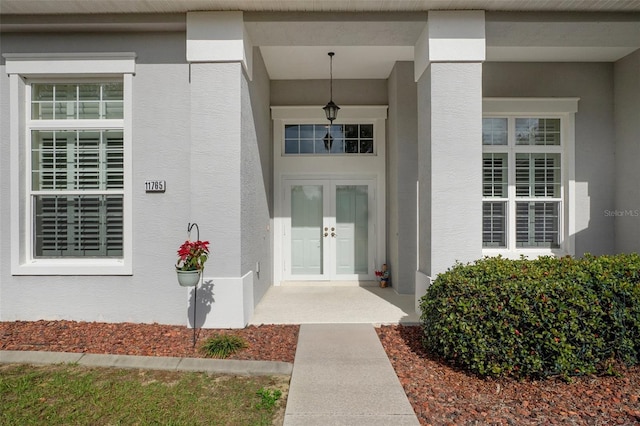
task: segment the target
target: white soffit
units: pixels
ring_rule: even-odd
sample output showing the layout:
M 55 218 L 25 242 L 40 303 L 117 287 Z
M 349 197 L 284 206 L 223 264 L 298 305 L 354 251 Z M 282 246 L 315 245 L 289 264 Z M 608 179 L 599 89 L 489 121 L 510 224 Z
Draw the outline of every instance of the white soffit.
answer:
M 330 63 L 328 52 L 332 51 L 336 53 L 333 59 L 333 73 L 334 79 L 387 79 L 396 61 L 413 61 L 413 46 L 289 46 L 285 47 L 271 46 L 262 46 L 260 49 L 271 79 L 276 80 L 303 79 L 329 79 Z

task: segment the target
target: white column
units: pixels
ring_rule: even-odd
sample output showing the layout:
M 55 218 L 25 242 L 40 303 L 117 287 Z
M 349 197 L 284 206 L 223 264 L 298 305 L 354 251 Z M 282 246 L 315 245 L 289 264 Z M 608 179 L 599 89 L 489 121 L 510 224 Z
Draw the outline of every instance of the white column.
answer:
M 249 80 L 252 80 L 253 56 L 253 45 L 244 26 L 243 13 L 238 11 L 229 12 L 187 12 L 187 62 L 240 62 L 246 70 Z
M 190 191 L 191 207 L 191 220 L 198 223 L 201 238 L 211 240 L 213 253 L 206 265 L 208 272 L 222 277 L 238 276 L 240 272 L 241 249 L 240 245 L 241 173 L 241 69 L 239 63 L 200 63 L 191 65 L 191 157 L 190 180 L 190 188 L 184 188 Z
M 459 12 L 430 12 L 425 30 L 416 45 L 415 78 L 418 83 L 419 227 L 419 270 L 416 279 L 416 298 L 424 296 L 425 285 L 439 273 L 443 272 L 457 261 L 466 262 L 480 258 L 482 254 L 482 63 L 485 57 L 484 12 L 475 11 Z
M 190 119 L 190 150 L 191 154 L 190 175 L 190 203 L 190 219 L 199 225 L 201 239 L 210 241 L 212 253 L 205 267 L 204 284 L 198 292 L 196 327 L 245 327 L 245 298 L 251 297 L 251 274 L 242 276 L 242 198 L 241 194 L 242 171 L 241 162 L 243 66 L 250 75 L 250 61 L 245 53 L 246 44 L 242 12 L 198 12 L 187 14 L 187 59 L 190 63 L 191 110 Z M 193 326 L 191 316 L 188 323 Z

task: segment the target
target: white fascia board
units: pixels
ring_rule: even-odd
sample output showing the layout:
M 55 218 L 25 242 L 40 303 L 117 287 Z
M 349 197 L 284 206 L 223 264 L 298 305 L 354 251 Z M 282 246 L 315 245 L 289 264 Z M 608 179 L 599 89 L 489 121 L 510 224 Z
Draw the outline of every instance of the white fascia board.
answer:
M 429 11 L 428 16 L 429 51 L 429 62 L 481 62 L 485 60 L 486 56 L 485 15 L 483 11 Z
M 482 62 L 486 59 L 485 39 L 429 39 L 429 62 Z
M 131 52 L 115 53 L 54 53 L 32 54 L 16 54 L 8 53 L 3 55 L 6 61 L 6 74 L 17 74 L 25 76 L 36 75 L 89 74 L 99 75 L 124 74 L 135 74 L 135 64 L 136 54 Z
M 240 62 L 244 60 L 244 43 L 242 39 L 237 40 L 187 40 L 187 61 L 192 62 Z
M 428 19 L 424 29 L 414 45 L 414 76 L 416 83 L 432 62 L 484 62 L 486 57 L 485 11 L 429 11 Z
M 252 78 L 252 56 L 253 46 L 246 30 L 242 11 L 226 11 L 224 12 L 187 12 L 187 41 L 186 58 L 188 62 L 241 62 L 250 78 Z

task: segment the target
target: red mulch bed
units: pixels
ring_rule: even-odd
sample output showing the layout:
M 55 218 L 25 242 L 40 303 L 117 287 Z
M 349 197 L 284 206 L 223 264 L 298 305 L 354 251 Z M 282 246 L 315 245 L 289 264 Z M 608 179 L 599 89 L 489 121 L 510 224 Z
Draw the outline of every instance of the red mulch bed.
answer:
M 526 381 L 481 379 L 452 368 L 429 357 L 423 350 L 420 343 L 420 328 L 416 326 L 384 326 L 376 330 L 422 425 L 640 425 L 640 366 L 621 371 L 623 377 L 576 377 L 569 383 L 554 379 L 543 381 Z M 249 347 L 231 356 L 231 359 L 267 360 L 293 362 L 298 339 L 299 325 L 264 325 L 235 330 L 197 330 L 196 349 L 192 347 L 193 330 L 185 327 L 153 324 L 109 323 L 94 323 L 66 321 L 19 322 L 0 322 L 0 350 L 32 350 L 158 356 L 203 357 L 197 346 L 214 333 L 227 333 L 241 336 L 249 342 Z
M 242 329 L 217 330 L 205 329 L 196 330 L 196 346 L 193 348 L 193 329 L 182 326 L 151 324 L 79 322 L 71 321 L 42 321 L 30 322 L 19 321 L 15 322 L 0 322 L 0 350 L 48 351 L 82 353 L 186 357 L 205 357 L 198 349 L 206 338 L 218 333 L 239 335 L 248 342 L 248 347 L 232 355 L 227 359 L 278 361 L 293 362 L 297 345 L 299 325 L 268 325 L 252 326 Z
M 422 425 L 640 425 L 640 366 L 621 370 L 622 377 L 609 377 L 589 376 L 572 378 L 570 383 L 555 379 L 539 381 L 493 380 L 479 378 L 449 367 L 433 359 L 422 349 L 420 341 L 420 328 L 416 326 L 385 326 L 377 329 L 379 337 Z

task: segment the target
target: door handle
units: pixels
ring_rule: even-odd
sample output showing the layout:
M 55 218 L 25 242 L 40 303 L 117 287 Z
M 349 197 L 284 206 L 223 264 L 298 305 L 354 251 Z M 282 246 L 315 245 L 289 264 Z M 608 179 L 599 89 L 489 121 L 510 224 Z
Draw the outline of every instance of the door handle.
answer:
M 327 237 L 328 235 L 328 234 L 326 231 L 324 234 L 324 237 Z
M 336 237 L 338 235 L 334 232 L 332 232 L 331 235 L 332 237 Z

